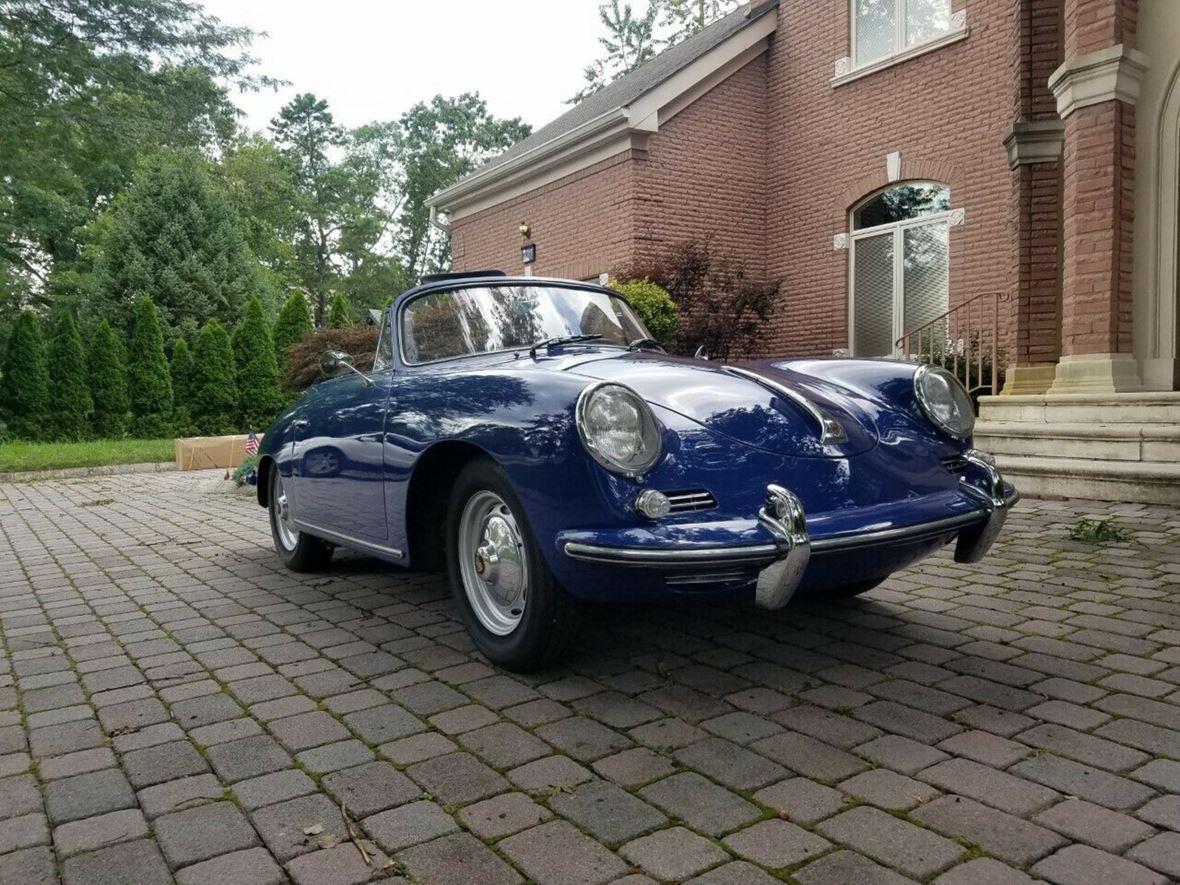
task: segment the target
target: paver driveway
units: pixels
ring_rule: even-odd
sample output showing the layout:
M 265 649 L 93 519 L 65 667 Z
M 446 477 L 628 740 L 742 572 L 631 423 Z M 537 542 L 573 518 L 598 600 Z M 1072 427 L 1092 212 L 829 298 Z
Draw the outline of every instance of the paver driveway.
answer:
M 341 883 L 382 875 L 444 885 L 536 881 L 545 885 L 666 880 L 705 882 L 1018 882 L 1026 872 L 1053 882 L 1139 883 L 1180 877 L 1180 510 L 1024 501 L 993 556 L 971 569 L 939 556 L 854 603 L 799 606 L 777 616 L 732 605 L 597 612 L 569 668 L 526 678 L 495 671 L 474 654 L 437 576 L 401 572 L 360 557 L 342 557 L 325 576 L 282 572 L 270 550 L 264 512 L 248 498 L 201 491 L 209 475 L 160 474 L 0 487 L 0 883 L 93 883 Z M 1089 513 L 1114 514 L 1133 540 L 1101 547 L 1065 540 L 1069 524 Z

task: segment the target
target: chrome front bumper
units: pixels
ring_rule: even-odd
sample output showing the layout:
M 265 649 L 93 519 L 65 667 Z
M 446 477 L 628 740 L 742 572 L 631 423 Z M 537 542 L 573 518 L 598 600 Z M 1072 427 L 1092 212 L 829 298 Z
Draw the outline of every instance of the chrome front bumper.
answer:
M 914 525 L 810 539 L 803 505 L 797 496 L 781 486 L 770 484 L 757 518 L 760 526 L 772 537 L 773 543 L 720 547 L 670 548 L 622 547 L 567 541 L 562 549 L 570 558 L 589 563 L 666 570 L 733 568 L 757 569 L 755 601 L 760 608 L 773 609 L 784 608 L 798 589 L 813 554 L 846 552 L 925 541 L 958 533 L 954 560 L 967 564 L 981 560 L 998 537 L 1011 507 L 1020 499 L 1017 491 L 1004 483 L 990 455 L 972 448 L 964 454 L 965 464 L 959 488 L 981 504 L 980 509 Z

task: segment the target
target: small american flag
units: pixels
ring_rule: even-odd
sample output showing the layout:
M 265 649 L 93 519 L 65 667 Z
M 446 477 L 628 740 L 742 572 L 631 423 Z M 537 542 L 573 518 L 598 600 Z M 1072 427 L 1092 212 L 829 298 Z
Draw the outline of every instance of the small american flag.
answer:
M 248 434 L 245 444 L 245 454 L 249 456 L 257 454 L 259 449 L 259 440 L 256 434 L 251 431 Z

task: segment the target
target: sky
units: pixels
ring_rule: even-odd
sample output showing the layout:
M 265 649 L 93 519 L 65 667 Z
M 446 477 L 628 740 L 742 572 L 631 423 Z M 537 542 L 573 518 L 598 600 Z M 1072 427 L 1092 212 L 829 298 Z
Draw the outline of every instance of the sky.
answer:
M 520 117 L 537 128 L 565 111 L 564 101 L 582 87 L 584 66 L 599 55 L 597 0 L 330 0 L 203 0 L 207 11 L 227 24 L 245 26 L 269 34 L 254 41 L 253 54 L 261 60 L 257 70 L 292 84 L 280 90 L 234 96 L 249 128 L 264 130 L 282 105 L 299 92 L 310 91 L 327 100 L 337 122 L 348 127 L 396 118 L 414 103 L 440 93 L 447 96 L 478 90 L 496 117 Z

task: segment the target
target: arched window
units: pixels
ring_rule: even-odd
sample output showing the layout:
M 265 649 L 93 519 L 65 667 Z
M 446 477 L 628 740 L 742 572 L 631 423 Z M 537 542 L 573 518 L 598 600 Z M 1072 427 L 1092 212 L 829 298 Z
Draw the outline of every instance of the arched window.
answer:
M 890 187 L 866 199 L 852 210 L 851 265 L 850 342 L 854 356 L 884 356 L 894 353 L 896 341 L 908 332 L 939 317 L 948 310 L 950 190 L 944 185 L 932 182 L 908 182 Z

